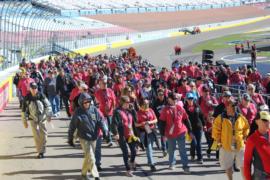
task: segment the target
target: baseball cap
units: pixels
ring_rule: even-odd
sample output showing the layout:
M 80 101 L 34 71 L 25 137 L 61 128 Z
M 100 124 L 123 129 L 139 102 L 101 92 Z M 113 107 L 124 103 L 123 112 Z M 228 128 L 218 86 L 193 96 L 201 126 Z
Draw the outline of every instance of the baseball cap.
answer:
M 35 89 L 38 87 L 36 83 L 35 82 L 31 82 L 33 83 L 30 83 L 30 88 Z
M 265 121 L 270 121 L 270 115 L 268 111 L 260 111 L 259 114 L 259 118 L 257 118 Z
M 245 99 L 247 101 L 251 101 L 251 98 L 249 94 L 248 93 L 244 93 L 242 96 L 242 99 Z
M 230 91 L 224 91 L 222 95 L 224 97 L 231 97 L 232 95 Z
M 194 95 L 191 93 L 187 93 L 186 96 L 187 99 L 194 99 Z

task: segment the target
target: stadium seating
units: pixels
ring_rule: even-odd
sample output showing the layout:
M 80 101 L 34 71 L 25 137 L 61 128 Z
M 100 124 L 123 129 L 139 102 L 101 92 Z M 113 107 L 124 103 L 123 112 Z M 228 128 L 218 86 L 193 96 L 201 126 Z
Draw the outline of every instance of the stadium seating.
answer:
M 33 2 L 39 3 L 47 6 L 56 8 L 60 10 L 62 9 L 71 10 L 81 10 L 102 9 L 127 8 L 142 7 L 166 7 L 187 6 L 195 6 L 208 5 L 219 4 L 234 3 L 238 3 L 241 1 L 237 0 L 196 0 L 192 1 L 188 0 L 150 0 L 146 1 L 142 0 L 104 0 L 100 1 L 84 0 L 65 0 L 66 3 L 63 3 L 63 0 L 34 0 Z

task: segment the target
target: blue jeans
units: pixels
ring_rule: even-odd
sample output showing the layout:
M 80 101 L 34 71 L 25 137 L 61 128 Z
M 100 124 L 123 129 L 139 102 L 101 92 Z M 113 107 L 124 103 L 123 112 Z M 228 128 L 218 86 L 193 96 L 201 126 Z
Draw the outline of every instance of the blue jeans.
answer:
M 135 162 L 136 154 L 136 142 L 127 143 L 125 139 L 120 137 L 119 142 L 120 147 L 123 154 L 123 158 L 125 166 L 127 171 L 131 169 L 129 163 L 129 156 L 128 149 L 127 145 L 128 145 L 131 153 L 130 154 L 130 162 L 133 163 Z
M 179 137 L 173 138 L 168 138 L 168 145 L 169 163 L 171 165 L 175 165 L 176 163 L 176 162 L 175 158 L 174 153 L 176 149 L 176 143 L 178 144 L 178 148 L 181 159 L 181 163 L 183 164 L 183 168 L 184 168 L 188 167 L 188 159 L 186 151 L 185 142 L 185 133 L 183 133 L 178 136 Z
M 191 142 L 190 151 L 190 155 L 193 157 L 195 157 L 195 149 L 197 153 L 198 160 L 201 160 L 202 158 L 201 142 L 202 136 L 202 130 L 198 130 L 196 131 L 192 131 L 193 135 L 194 135 L 194 139 Z
M 49 100 L 51 104 L 53 113 L 54 114 L 58 113 L 60 110 L 60 99 L 58 95 L 49 95 Z
M 155 136 L 153 132 L 149 134 L 145 133 L 147 132 L 142 132 L 141 135 L 141 140 L 142 142 L 146 142 L 145 146 L 146 144 L 146 151 L 148 163 L 150 165 L 154 165 L 155 163 L 153 157 L 153 144 L 155 140 Z M 146 137 L 146 141 L 145 140 Z
M 96 147 L 95 151 L 96 165 L 97 167 L 101 166 L 101 152 L 102 138 L 103 137 L 99 136 L 96 141 Z
M 112 116 L 106 116 L 106 120 L 108 121 L 106 121 L 108 129 L 108 137 L 107 142 L 109 142 L 107 143 L 112 142 L 111 129 L 112 120 Z

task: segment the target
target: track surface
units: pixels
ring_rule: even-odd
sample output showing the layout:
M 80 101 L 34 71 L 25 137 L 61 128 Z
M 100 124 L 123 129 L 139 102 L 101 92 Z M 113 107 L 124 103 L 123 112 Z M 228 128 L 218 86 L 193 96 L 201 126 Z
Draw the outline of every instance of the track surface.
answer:
M 48 125 L 49 135 L 48 141 L 47 158 L 40 160 L 35 159 L 35 150 L 31 130 L 29 129 L 24 129 L 20 117 L 20 113 L 17 100 L 15 98 L 8 106 L 4 112 L 0 114 L 0 180 L 17 180 L 42 179 L 51 180 L 74 179 L 80 179 L 80 171 L 82 163 L 82 152 L 78 147 L 74 149 L 70 147 L 66 144 L 66 140 L 68 122 L 64 118 L 66 114 L 62 113 L 62 118 L 53 120 L 55 129 Z M 160 40 L 134 45 L 140 55 L 147 58 L 154 64 L 158 66 L 164 66 L 169 67 L 171 62 L 169 58 L 175 44 L 181 44 L 184 52 L 183 56 L 191 56 L 190 49 L 199 42 L 229 34 L 235 33 L 239 33 L 262 28 L 270 24 L 270 20 L 241 27 L 210 32 L 194 36 L 189 36 Z M 154 153 L 158 171 L 152 174 L 149 170 L 145 153 L 140 152 L 136 161 L 140 165 L 133 179 L 139 179 L 160 180 L 166 178 L 173 180 L 179 179 L 184 180 L 203 180 L 214 179 L 225 180 L 226 178 L 216 161 L 213 160 L 214 155 L 210 160 L 205 159 L 205 163 L 201 165 L 190 163 L 192 175 L 183 175 L 179 163 L 174 171 L 168 170 L 168 158 L 160 158 L 161 152 L 156 150 Z M 101 173 L 102 179 L 114 180 L 131 179 L 124 176 L 123 172 L 124 170 L 121 152 L 118 147 L 107 148 L 105 144 L 102 150 L 103 157 L 102 166 L 105 171 Z M 115 49 L 107 51 L 107 53 L 119 54 L 119 49 Z M 233 174 L 237 180 L 241 179 L 240 173 Z M 179 160 L 178 152 L 176 152 L 177 158 Z M 205 149 L 203 152 L 205 156 Z

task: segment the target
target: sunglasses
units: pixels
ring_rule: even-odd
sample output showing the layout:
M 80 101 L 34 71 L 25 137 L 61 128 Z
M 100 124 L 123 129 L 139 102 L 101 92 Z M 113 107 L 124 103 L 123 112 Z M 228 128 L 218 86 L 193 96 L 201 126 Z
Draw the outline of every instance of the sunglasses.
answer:
M 266 123 L 266 122 L 270 122 L 270 121 L 265 119 L 261 119 L 262 121 Z
M 83 102 L 83 104 L 90 104 L 92 102 L 90 101 L 85 101 L 87 102 Z

